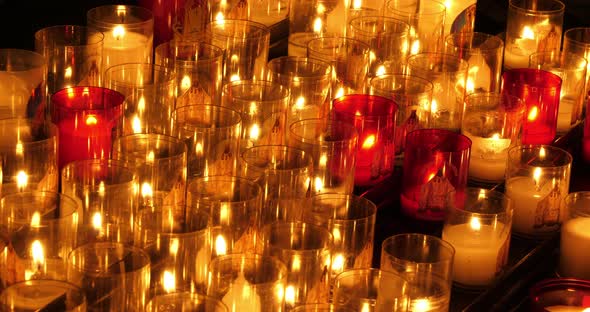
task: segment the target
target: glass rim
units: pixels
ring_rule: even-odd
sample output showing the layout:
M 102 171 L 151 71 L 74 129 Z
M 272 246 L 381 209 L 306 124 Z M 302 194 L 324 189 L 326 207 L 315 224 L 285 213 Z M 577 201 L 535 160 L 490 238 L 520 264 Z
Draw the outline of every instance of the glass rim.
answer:
M 46 219 L 40 218 L 39 225 L 56 223 L 74 216 L 81 208 L 75 198 L 66 194 L 53 191 L 36 191 L 27 191 L 8 194 L 4 194 L 0 200 L 0 206 L 4 205 L 6 200 L 20 197 L 23 198 L 51 197 L 55 198 L 59 198 L 59 205 L 67 204 L 68 211 L 56 218 L 54 217 L 48 220 Z M 29 224 L 32 222 L 27 218 L 15 218 L 12 222 L 19 224 Z M 28 208 L 36 209 L 36 207 L 31 207 L 27 205 Z M 35 212 L 39 210 L 31 210 Z
M 262 196 L 262 187 L 257 183 L 243 177 L 237 176 L 217 175 L 209 176 L 199 177 L 192 179 L 187 185 L 187 195 L 193 193 L 195 187 L 200 183 L 206 184 L 212 181 L 231 182 L 235 181 L 241 184 L 245 184 L 254 189 L 256 194 L 252 197 L 242 200 L 223 201 L 224 203 L 233 204 L 245 203 L 251 201 L 256 200 Z
M 577 47 L 581 47 L 590 48 L 590 31 L 590 27 L 575 27 L 569 29 L 565 31 L 563 35 L 564 39 L 564 46 L 566 41 L 570 44 L 576 45 Z M 572 38 L 572 34 L 576 34 L 574 33 L 579 32 L 581 31 L 588 32 L 589 36 L 587 41 L 582 41 Z
M 364 197 L 353 194 L 331 193 L 322 193 L 314 195 L 310 198 L 313 206 L 314 202 L 318 200 L 325 200 L 323 199 L 329 200 L 334 198 L 351 200 L 360 204 L 364 207 L 367 208 L 366 215 L 361 217 L 347 218 L 337 218 L 332 215 L 329 217 L 337 223 L 355 222 L 360 220 L 375 219 L 377 214 L 377 205 L 372 201 Z
M 504 200 L 506 200 L 508 204 L 507 204 L 506 208 L 499 212 L 494 213 L 490 212 L 476 212 L 457 207 L 458 206 L 452 205 L 451 209 L 456 212 L 467 215 L 473 215 L 485 220 L 498 218 L 498 216 L 504 216 L 513 215 L 514 210 L 513 206 L 513 202 L 510 196 L 506 194 L 492 189 L 488 189 L 475 187 L 466 187 L 464 191 L 466 193 L 477 193 L 481 194 L 481 191 L 484 191 L 486 195 L 488 194 L 492 194 L 494 198 Z M 456 193 L 456 191 L 452 191 L 451 193 Z
M 250 40 L 257 39 L 261 39 L 266 37 L 270 38 L 271 33 L 270 28 L 263 24 L 251 20 L 237 19 L 225 19 L 222 21 L 215 20 L 209 23 L 205 29 L 206 33 L 211 36 L 216 36 L 235 39 L 236 41 L 240 41 L 244 42 Z M 242 36 L 237 36 L 223 32 L 214 32 L 213 29 L 219 26 L 223 28 L 229 24 L 239 25 L 255 27 L 260 33 L 256 35 Z
M 176 79 L 176 73 L 173 68 L 161 65 L 150 63 L 141 63 L 134 62 L 130 63 L 126 63 L 118 64 L 108 67 L 104 72 L 103 80 L 105 85 L 108 84 L 114 84 L 117 86 L 122 86 L 142 88 L 152 85 L 163 85 L 168 84 L 172 82 Z M 113 73 L 120 71 L 125 68 L 135 68 L 139 70 L 144 70 L 148 68 L 150 69 L 150 75 L 153 75 L 157 73 L 164 73 L 166 78 L 162 81 L 158 83 L 144 84 L 134 83 L 123 81 L 119 79 L 113 79 Z
M 501 84 L 503 85 L 506 80 L 515 80 L 511 82 L 516 85 L 531 85 L 528 81 L 521 76 L 524 74 L 528 74 L 543 75 L 543 79 L 539 79 L 545 83 L 540 86 L 536 85 L 534 86 L 540 89 L 545 90 L 557 89 L 557 86 L 555 84 L 559 83 L 561 87 L 562 80 L 559 76 L 549 71 L 541 69 L 531 68 L 515 68 L 503 72 L 502 75 Z M 512 79 L 511 75 L 516 75 L 520 78 L 516 79 Z
M 212 273 L 214 265 L 222 266 L 223 262 L 237 260 L 247 261 L 254 260 L 255 263 L 266 263 L 271 265 L 277 268 L 281 275 L 279 279 L 272 281 L 261 283 L 250 283 L 250 286 L 255 289 L 258 288 L 263 288 L 278 282 L 286 282 L 288 275 L 288 269 L 284 263 L 274 256 L 269 256 L 260 254 L 252 253 L 232 253 L 219 256 L 212 259 L 209 264 L 209 269 Z
M 584 57 L 576 53 L 571 52 L 567 52 L 561 51 L 557 53 L 554 51 L 538 51 L 529 55 L 529 66 L 536 66 L 535 70 L 536 69 L 541 69 L 545 63 L 541 64 L 538 62 L 533 62 L 537 57 L 550 56 L 554 56 L 558 58 L 550 63 L 559 62 L 560 64 L 559 68 L 563 68 L 563 61 L 568 62 L 577 62 L 579 67 L 574 69 L 568 68 L 564 68 L 564 72 L 575 72 L 586 71 L 588 63 L 588 60 Z M 556 68 L 553 65 L 552 68 Z
M 73 112 L 77 112 L 77 111 L 90 113 L 100 111 L 117 109 L 119 107 L 123 107 L 126 97 L 118 91 L 109 88 L 96 86 L 71 86 L 59 90 L 50 96 L 50 100 L 52 107 L 52 111 Z M 67 99 L 71 99 L 74 97 L 95 94 L 95 93 L 101 95 L 103 100 L 102 107 L 94 108 L 76 108 L 68 106 L 64 106 L 53 102 L 63 102 Z M 113 96 L 115 101 L 120 101 L 120 103 L 116 105 L 110 105 L 110 102 L 113 101 Z
M 439 7 L 437 11 L 433 9 L 425 12 L 420 12 L 401 10 L 394 5 L 389 5 L 399 0 L 388 0 L 385 4 L 385 8 L 386 12 L 392 12 L 390 13 L 401 15 L 405 17 L 418 16 L 431 16 L 442 15 L 440 14 L 446 15 L 447 10 L 446 6 L 443 2 L 436 0 L 427 0 Z
M 519 164 L 518 167 L 524 169 L 539 168 L 543 168 L 544 171 L 551 170 L 562 170 L 566 168 L 571 167 L 573 159 L 572 155 L 567 151 L 561 148 L 555 146 L 549 145 L 537 145 L 530 144 L 526 145 L 519 145 L 513 146 L 508 149 L 508 161 L 513 163 L 515 162 Z M 516 161 L 517 159 L 515 154 L 521 151 L 526 150 L 534 151 L 535 150 L 539 150 L 543 148 L 547 151 L 555 152 L 560 154 L 564 159 L 565 163 L 563 165 L 541 166 L 539 165 L 535 166 L 528 164 L 524 164 L 520 161 Z
M 283 230 L 286 226 L 300 230 L 304 228 L 310 228 L 316 231 L 316 233 L 321 232 L 322 236 L 326 235 L 327 240 L 326 245 L 321 247 L 314 248 L 300 249 L 291 249 L 280 246 L 280 247 L 275 244 L 269 244 L 271 248 L 279 249 L 284 251 L 287 250 L 291 253 L 307 256 L 311 254 L 315 254 L 319 252 L 324 253 L 329 253 L 333 242 L 333 238 L 332 234 L 328 228 L 310 223 L 299 221 L 278 221 L 270 223 L 264 226 L 262 230 L 262 236 L 264 239 L 264 241 L 269 240 L 267 236 L 279 230 Z M 309 233 L 309 231 L 305 231 L 305 233 Z
M 105 37 L 103 32 L 96 28 L 88 26 L 65 24 L 63 25 L 55 25 L 46 27 L 39 30 L 35 32 L 34 37 L 36 41 L 41 41 L 44 35 L 59 33 L 63 34 L 63 29 L 70 29 L 87 32 L 91 35 L 85 38 L 95 38 L 96 36 L 96 41 L 93 41 L 86 44 L 69 44 L 65 43 L 59 45 L 66 47 L 87 47 L 95 45 L 102 45 Z M 55 36 L 51 36 L 52 39 Z
M 30 68 L 22 70 L 2 70 L 1 72 L 17 73 L 30 71 L 38 68 L 42 68 L 48 64 L 48 62 L 45 57 L 41 54 L 35 51 L 28 50 L 15 48 L 0 48 L 0 58 L 4 60 L 8 60 L 13 55 L 16 57 L 23 57 L 32 62 Z
M 380 275 L 385 275 L 390 277 L 394 277 L 402 281 L 406 284 L 409 284 L 408 280 L 405 279 L 402 275 L 397 272 L 388 270 L 383 270 L 379 268 L 370 267 L 368 268 L 353 268 L 347 269 L 337 274 L 334 278 L 334 283 L 344 278 L 351 276 L 360 276 L 367 275 L 367 273 L 372 275 L 376 273 Z
M 479 47 L 465 49 L 471 51 L 492 51 L 502 49 L 504 48 L 504 41 L 499 36 L 481 32 L 458 32 L 456 33 L 452 33 L 448 34 L 445 38 L 445 43 L 449 44 L 453 47 L 462 48 L 462 47 L 456 45 L 453 39 L 461 38 L 467 36 L 471 36 L 472 40 L 477 38 L 486 39 L 485 41 L 494 43 L 494 47 L 489 47 L 485 48 Z
M 107 28 L 112 27 L 117 25 L 121 25 L 135 29 L 140 28 L 154 24 L 155 17 L 152 11 L 148 9 L 141 6 L 128 4 L 114 4 L 110 5 L 103 5 L 92 8 L 88 10 L 86 14 L 87 24 L 91 25 L 95 27 Z M 132 12 L 139 13 L 139 16 L 133 13 L 133 16 L 143 20 L 137 22 L 133 22 L 115 23 L 107 22 L 97 17 L 99 11 L 113 12 L 113 16 L 119 13 L 117 12 L 123 8 Z
M 149 231 L 154 233 L 161 237 L 176 238 L 183 239 L 189 237 L 206 235 L 210 234 L 212 226 L 209 222 L 209 213 L 201 210 L 195 210 L 187 213 L 188 217 L 198 216 L 199 217 L 206 217 L 207 223 L 203 228 L 196 230 L 189 230 L 185 228 L 182 232 L 178 232 L 162 231 L 160 227 L 154 231 L 152 227 L 148 227 Z M 156 215 L 161 213 L 165 211 L 170 211 L 169 209 L 163 210 L 168 207 L 177 207 L 182 206 L 186 208 L 190 208 L 186 204 L 178 205 L 169 204 L 171 205 L 159 205 L 155 209 L 149 208 L 139 209 L 137 212 L 133 222 L 134 227 L 134 231 L 142 232 L 142 228 L 146 229 L 140 225 L 141 220 L 141 216 L 156 214 Z M 141 235 L 144 233 L 138 233 Z
M 353 18 L 348 22 L 349 26 L 360 33 L 364 35 L 374 35 L 374 32 L 365 30 L 367 29 L 360 27 L 354 24 L 359 23 L 360 20 L 364 21 L 376 21 L 378 22 L 383 21 L 385 26 L 386 21 L 388 22 L 387 25 L 395 25 L 395 30 L 379 32 L 379 34 L 387 34 L 389 35 L 394 34 L 398 34 L 408 32 L 409 36 L 410 25 L 406 22 L 400 19 L 394 17 L 388 16 L 366 15 L 362 15 Z M 397 28 L 403 27 L 403 29 L 399 29 Z
M 348 94 L 332 100 L 332 106 L 335 108 L 337 104 L 342 103 L 342 105 L 350 104 L 349 101 L 357 101 L 361 99 L 367 102 L 372 102 L 373 104 L 388 105 L 393 107 L 393 111 L 389 114 L 385 115 L 377 114 L 366 114 L 366 112 L 363 112 L 362 117 L 364 118 L 368 117 L 373 118 L 377 117 L 378 118 L 395 116 L 399 108 L 398 104 L 393 100 L 389 98 L 383 96 L 368 94 Z M 356 113 L 352 113 L 347 111 L 338 111 L 338 113 L 344 114 L 350 116 L 357 116 Z
M 15 290 L 24 287 L 49 286 L 66 289 L 77 292 L 77 296 L 78 295 L 81 302 L 75 301 L 76 305 L 73 310 L 78 310 L 76 309 L 87 304 L 87 297 L 83 289 L 72 283 L 68 281 L 63 280 L 51 279 L 43 278 L 45 279 L 34 279 L 19 281 L 11 285 L 4 288 L 0 294 L 0 299 L 6 296 L 9 289 Z
M 72 265 L 71 257 L 75 256 L 77 252 L 78 253 L 91 250 L 104 249 L 109 249 L 120 248 L 125 251 L 129 251 L 129 252 L 142 257 L 145 260 L 142 266 L 133 270 L 125 270 L 124 272 L 116 273 L 110 273 L 106 276 L 121 276 L 127 274 L 134 274 L 140 271 L 150 267 L 151 261 L 149 256 L 146 251 L 140 248 L 135 246 L 122 243 L 112 242 L 92 242 L 77 247 L 70 251 L 67 257 L 68 266 L 70 265 L 74 268 L 79 272 L 88 273 L 92 273 L 79 265 Z
M 452 244 L 446 241 L 441 238 L 431 235 L 418 233 L 402 233 L 390 236 L 385 239 L 382 244 L 382 253 L 384 256 L 391 257 L 401 260 L 406 261 L 410 261 L 417 264 L 433 264 L 450 262 L 452 263 L 456 251 Z M 449 252 L 451 257 L 443 259 L 437 261 L 425 262 L 421 262 L 413 261 L 401 258 L 388 252 L 384 252 L 392 245 L 393 245 L 396 240 L 401 239 L 407 240 L 409 238 L 414 238 L 412 237 L 426 239 L 436 243 L 445 249 Z
M 302 149 L 290 146 L 284 145 L 259 145 L 246 148 L 241 154 L 240 160 L 246 164 L 246 166 L 252 167 L 258 171 L 270 171 L 279 172 L 300 171 L 311 170 L 311 166 L 313 165 L 313 160 L 310 154 L 306 152 Z M 264 149 L 278 149 L 285 153 L 290 151 L 295 152 L 303 156 L 306 164 L 295 168 L 285 169 L 271 169 L 264 167 L 260 167 L 251 163 L 244 158 L 245 155 L 252 152 L 254 150 L 262 150 Z
M 452 73 L 467 72 L 469 68 L 469 65 L 467 61 L 455 55 L 449 53 L 439 52 L 421 52 L 416 54 L 408 56 L 406 60 L 407 66 L 418 70 L 431 71 L 428 69 L 426 69 L 422 66 L 416 66 L 416 62 L 423 59 L 428 59 L 429 61 L 432 57 L 436 57 L 437 60 L 440 59 L 447 63 L 448 61 L 452 61 L 458 65 L 456 70 L 451 71 L 447 70 L 436 71 L 436 73 Z
M 308 54 L 308 58 L 313 59 L 317 59 L 324 60 L 313 56 L 309 56 L 310 52 L 312 52 L 322 56 L 327 56 L 331 57 L 334 55 L 331 53 L 327 53 L 321 51 L 328 50 L 329 49 L 318 49 L 317 47 L 313 47 L 316 43 L 325 41 L 332 42 L 342 43 L 346 45 L 350 42 L 359 46 L 366 50 L 364 54 L 369 54 L 371 49 L 370 45 L 363 41 L 351 37 L 341 36 L 327 36 L 314 38 L 308 41 L 307 46 Z
M 226 305 L 222 301 L 217 298 L 199 293 L 186 291 L 178 291 L 174 292 L 166 293 L 156 295 L 151 297 L 146 303 L 146 307 L 150 307 L 158 302 L 158 300 L 162 300 L 166 301 L 166 299 L 175 300 L 173 299 L 179 298 L 182 300 L 187 300 L 196 301 L 198 305 L 198 303 L 202 303 L 211 304 L 215 305 L 215 308 L 220 308 L 224 311 L 230 311 Z M 155 307 L 152 307 L 153 310 Z
M 11 126 L 7 123 L 16 123 L 16 127 L 20 125 L 21 121 L 31 126 L 40 125 L 49 129 L 49 134 L 47 138 L 41 140 L 33 141 L 18 141 L 24 146 L 30 146 L 35 149 L 39 145 L 45 145 L 52 142 L 57 143 L 58 139 L 59 132 L 57 125 L 49 120 L 38 121 L 23 117 L 16 117 L 14 118 L 0 119 L 0 128 L 4 125 Z
M 323 118 L 309 118 L 305 119 L 300 119 L 293 122 L 289 125 L 289 134 L 299 141 L 304 143 L 311 144 L 323 144 L 327 143 L 331 145 L 342 144 L 349 142 L 358 140 L 359 135 L 357 130 L 354 126 L 349 123 L 343 121 L 333 120 L 327 120 Z M 309 124 L 316 125 L 325 125 L 330 126 L 334 125 L 345 128 L 350 131 L 351 135 L 345 138 L 334 140 L 326 141 L 313 138 L 306 137 L 294 132 L 294 128 L 299 126 L 302 127 Z
M 487 107 L 489 106 L 484 106 L 479 103 L 469 103 L 474 99 L 491 99 L 498 100 L 498 104 L 501 108 L 497 112 L 506 112 L 510 113 L 523 114 L 526 110 L 526 106 L 524 102 L 518 97 L 510 94 L 504 93 L 492 92 L 478 92 L 467 94 L 464 101 L 466 110 L 469 107 Z M 501 105 L 505 98 L 509 99 L 511 103 L 516 103 L 516 105 L 512 105 L 508 108 Z
M 564 201 L 565 204 L 570 204 L 580 199 L 587 199 L 590 203 L 590 191 L 574 191 L 576 192 L 572 192 L 565 196 Z M 586 217 L 590 218 L 590 207 L 585 209 L 585 207 L 581 209 L 575 209 L 576 215 L 580 217 Z M 570 211 L 570 213 L 572 212 L 574 211 Z
M 322 60 L 316 58 L 312 58 L 297 56 L 283 56 L 271 59 L 267 64 L 267 67 L 270 73 L 278 76 L 281 78 L 289 78 L 292 82 L 296 76 L 300 80 L 306 81 L 307 80 L 316 80 L 331 79 L 332 75 L 332 65 L 329 63 Z M 272 68 L 278 66 L 277 64 L 283 65 L 284 64 L 288 64 L 291 63 L 302 63 L 321 66 L 324 70 L 323 69 L 324 74 L 299 76 L 299 74 L 294 72 L 281 72 L 277 71 Z
M 280 90 L 280 94 L 276 98 L 260 100 L 256 100 L 242 97 L 238 96 L 233 96 L 231 97 L 240 101 L 246 101 L 260 103 L 269 103 L 278 102 L 290 99 L 290 89 L 279 83 L 268 80 L 234 80 L 236 81 L 231 81 L 223 85 L 222 90 L 223 96 L 228 96 L 229 90 L 235 87 L 246 86 L 262 86 L 266 90 L 271 88 Z
M 305 311 L 314 312 L 355 312 L 355 310 L 347 307 L 339 306 L 333 303 L 302 303 L 304 304 L 297 305 L 289 312 L 307 312 Z
M 432 93 L 434 89 L 434 85 L 430 80 L 423 78 L 419 76 L 403 74 L 399 73 L 387 73 L 389 74 L 380 75 L 373 77 L 369 79 L 369 84 L 370 88 L 373 88 L 381 92 L 394 93 L 385 89 L 375 87 L 373 84 L 374 80 L 375 82 L 382 81 L 386 81 L 392 78 L 398 79 L 399 78 L 406 82 L 418 83 L 426 87 L 425 91 L 407 94 L 403 94 L 404 96 L 411 95 L 416 95 L 424 93 Z
M 123 161 L 126 159 L 129 160 L 145 159 L 145 157 L 135 157 L 132 153 L 117 151 L 114 147 L 120 147 L 121 143 L 130 143 L 137 140 L 145 140 L 149 141 L 158 140 L 162 140 L 177 147 L 182 146 L 181 151 L 177 153 L 171 153 L 171 156 L 154 158 L 153 162 L 157 163 L 161 161 L 166 161 L 171 159 L 180 158 L 187 154 L 187 148 L 186 143 L 176 137 L 168 135 L 152 133 L 137 133 L 121 136 L 115 139 L 113 146 L 113 149 L 117 154 L 133 156 L 134 157 L 112 158 L 116 160 Z
M 215 130 L 219 129 L 223 130 L 226 129 L 230 129 L 239 125 L 243 122 L 242 118 L 242 114 L 237 110 L 233 108 L 225 106 L 213 104 L 192 104 L 178 107 L 173 110 L 171 116 L 171 120 L 173 120 L 175 124 L 179 123 L 177 116 L 178 113 L 190 110 L 210 108 L 219 109 L 219 111 L 230 114 L 232 123 L 227 125 L 211 127 L 204 127 L 196 125 L 191 124 L 183 123 L 180 129 L 193 131 L 194 130 L 201 130 L 205 131 L 211 129 Z
M 175 67 L 180 66 L 184 67 L 188 67 L 194 64 L 205 63 L 209 63 L 213 60 L 223 61 L 224 54 L 224 50 L 220 47 L 206 42 L 198 41 L 186 41 L 175 39 L 172 40 L 168 41 L 160 44 L 154 48 L 154 55 L 163 55 L 163 53 L 158 54 L 158 51 L 164 50 L 166 55 L 168 55 L 171 49 L 179 48 L 179 46 L 186 47 L 186 46 L 201 47 L 206 47 L 210 53 L 211 51 L 213 56 L 203 59 L 199 58 L 193 61 L 192 60 L 178 59 L 177 56 L 163 56 L 162 58 L 168 60 L 174 60 Z M 156 65 L 164 66 L 160 64 L 156 64 Z
M 60 175 L 61 181 L 75 181 L 76 179 L 67 178 L 69 177 L 65 174 L 70 170 L 74 171 L 77 169 L 85 169 L 95 164 L 99 165 L 100 169 L 111 168 L 117 168 L 117 170 L 121 170 L 126 173 L 130 174 L 131 178 L 129 181 L 123 182 L 105 184 L 105 187 L 112 186 L 124 185 L 130 183 L 136 182 L 137 179 L 134 172 L 133 168 L 126 165 L 124 161 L 116 159 L 82 159 L 78 160 L 75 160 L 64 165 L 61 171 Z M 106 164 L 105 168 L 102 164 Z M 79 178 L 78 175 L 74 177 Z
M 543 15 L 551 15 L 557 13 L 564 13 L 565 11 L 565 5 L 562 1 L 558 0 L 542 0 L 545 1 L 549 2 L 553 5 L 557 5 L 559 7 L 558 8 L 551 10 L 542 10 L 544 11 L 523 8 L 515 3 L 517 1 L 522 1 L 520 0 L 509 0 L 509 8 L 519 12 L 524 13 L 528 15 L 538 16 Z
M 443 153 L 452 153 L 463 152 L 470 149 L 472 145 L 471 139 L 463 134 L 459 133 L 446 129 L 434 129 L 417 129 L 407 133 L 406 138 L 406 148 L 408 148 L 408 139 L 413 139 L 417 136 L 424 137 L 432 139 L 433 138 L 432 133 L 438 133 L 446 135 L 444 136 L 450 136 L 462 144 L 460 145 L 467 145 L 466 147 L 452 151 L 444 151 L 436 150 L 436 152 Z

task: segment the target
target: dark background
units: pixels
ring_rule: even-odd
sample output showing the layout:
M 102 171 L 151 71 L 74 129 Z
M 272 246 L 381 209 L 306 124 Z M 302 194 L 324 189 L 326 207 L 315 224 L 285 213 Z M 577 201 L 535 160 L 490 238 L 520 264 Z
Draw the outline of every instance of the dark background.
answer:
M 0 0 L 0 48 L 34 49 L 34 41 L 33 36 L 36 31 L 48 26 L 61 25 L 86 25 L 86 12 L 96 6 L 108 4 L 138 4 L 140 0 L 77 0 Z M 509 0 L 479 0 L 477 4 L 476 31 L 494 34 L 504 31 L 506 20 L 506 14 Z M 590 27 L 590 0 L 562 0 L 566 6 L 564 22 L 564 29 L 575 27 Z M 173 0 L 153 0 L 157 1 L 175 1 Z

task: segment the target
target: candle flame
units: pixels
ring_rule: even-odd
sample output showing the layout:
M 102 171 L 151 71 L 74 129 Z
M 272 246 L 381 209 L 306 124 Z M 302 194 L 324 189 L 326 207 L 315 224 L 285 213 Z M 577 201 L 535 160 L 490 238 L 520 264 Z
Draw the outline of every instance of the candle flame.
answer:
M 42 243 L 38 240 L 34 240 L 31 246 L 31 254 L 33 262 L 33 263 L 37 268 L 44 265 L 45 261 L 44 253 L 44 249 Z
M 362 0 L 353 0 L 353 4 L 352 2 L 353 9 L 357 10 L 361 9 L 362 5 Z
M 150 151 L 146 156 L 146 162 L 149 164 L 153 164 L 155 159 L 155 156 L 154 151 Z
M 72 77 L 72 68 L 68 66 L 69 67 L 65 68 L 64 75 L 64 77 L 68 79 Z M 73 89 L 70 87 L 67 88 L 68 96 L 68 97 L 72 98 L 74 95 Z
M 17 173 L 16 178 L 17 188 L 21 191 L 22 191 L 27 187 L 29 178 L 27 174 L 24 170 L 19 170 Z
M 285 290 L 285 302 L 286 304 L 291 306 L 295 304 L 296 295 L 295 291 L 295 287 L 291 285 L 288 285 Z
M 23 156 L 24 154 L 24 148 L 23 144 L 19 139 L 16 144 L 15 152 L 17 156 Z
M 339 88 L 335 94 L 334 98 L 336 99 L 341 97 L 344 96 L 344 89 L 343 87 L 339 87 Z
M 420 41 L 418 40 L 416 40 L 412 42 L 410 49 L 410 54 L 413 55 L 418 54 L 420 50 Z
M 137 111 L 140 113 L 144 112 L 146 107 L 146 102 L 144 96 L 141 96 L 138 101 L 137 106 Z
M 494 133 L 491 137 L 491 139 L 495 140 L 499 140 L 500 138 L 500 134 L 498 133 Z
M 34 228 L 36 228 L 40 227 L 40 223 L 41 217 L 39 212 L 35 211 L 32 216 L 31 219 L 30 226 Z
M 325 168 L 327 163 L 327 155 L 324 153 L 323 152 L 320 156 L 319 160 L 318 164 L 319 162 L 319 167 L 321 168 Z
M 472 217 L 470 221 L 470 225 L 471 229 L 476 230 L 474 231 L 479 231 L 481 228 L 481 224 L 479 218 L 475 217 Z
M 215 242 L 215 250 L 217 255 L 219 256 L 227 254 L 227 243 L 224 237 L 220 234 L 218 235 L 217 236 Z
M 167 270 L 165 270 L 162 277 L 162 282 L 163 288 L 166 293 L 170 293 L 175 291 L 176 290 L 175 279 L 175 274 Z
M 318 193 L 322 191 L 324 187 L 323 179 L 320 177 L 316 177 L 314 181 L 315 189 Z
M 542 161 L 546 156 L 546 152 L 544 147 L 541 147 L 539 151 L 539 156 L 541 159 Z
M 386 75 L 386 71 L 385 66 L 381 65 L 377 68 L 376 72 L 376 76 Z
M 432 172 L 434 173 L 429 174 L 429 175 L 426 182 L 427 182 L 433 179 L 436 175 L 436 173 Z
M 188 75 L 184 75 L 181 81 L 181 92 L 184 93 L 189 89 L 190 89 L 191 85 L 191 79 Z
M 229 225 L 230 218 L 230 210 L 228 206 L 228 203 L 221 203 L 220 207 L 219 218 L 220 224 L 225 224 Z
M 132 120 L 132 129 L 133 133 L 141 133 L 141 121 L 137 115 L 135 115 Z
M 98 121 L 95 115 L 88 115 L 85 121 L 86 125 L 90 126 L 92 125 L 96 125 Z
M 486 190 L 484 189 L 480 189 L 478 196 L 478 200 L 481 200 L 486 198 Z
M 341 254 L 337 254 L 334 258 L 332 264 L 332 271 L 337 274 L 337 273 L 341 273 L 345 268 L 345 259 L 343 255 Z
M 304 108 L 305 104 L 305 98 L 303 96 L 299 96 L 296 101 L 294 107 L 297 110 L 302 110 Z
M 195 146 L 195 153 L 200 156 L 203 154 L 203 147 L 202 143 L 198 142 L 197 142 Z
M 178 238 L 174 237 L 170 239 L 169 252 L 173 257 L 177 255 L 179 248 L 179 242 Z
M 316 17 L 316 18 L 313 23 L 313 32 L 317 34 L 321 34 L 322 32 L 323 25 L 322 21 L 320 17 Z
M 252 125 L 249 132 L 249 136 L 251 140 L 256 140 L 259 138 L 260 134 L 261 131 L 259 126 L 256 123 Z
M 233 74 L 232 76 L 231 74 L 230 81 L 231 82 L 238 81 L 240 80 L 240 76 L 237 74 Z
M 250 103 L 249 110 L 248 110 L 250 115 L 255 115 L 258 111 L 257 105 L 254 101 Z
M 103 221 L 102 214 L 98 211 L 94 213 L 92 217 L 92 224 L 93 228 L 97 230 L 101 230 L 102 229 Z
M 125 35 L 125 31 L 126 33 L 124 26 L 120 25 L 118 25 L 114 27 L 112 33 L 113 37 L 118 40 L 122 39 Z
M 365 302 L 363 302 L 360 312 L 370 312 L 372 311 L 371 306 L 369 303 Z
M 369 149 L 373 147 L 375 143 L 376 140 L 375 135 L 372 134 L 368 136 L 367 137 L 364 141 L 362 145 L 362 148 L 365 149 Z
M 533 30 L 530 26 L 526 25 L 522 28 L 521 38 L 525 39 L 529 39 L 534 40 L 535 38 L 535 34 Z
M 536 167 L 533 172 L 533 178 L 536 185 L 539 186 L 540 182 L 540 178 L 542 173 L 542 169 L 540 167 Z
M 438 105 L 436 99 L 433 99 L 431 103 L 431 113 L 436 113 L 438 109 Z
M 294 255 L 291 266 L 292 271 L 295 272 L 299 272 L 301 268 L 301 260 L 299 255 Z
M 321 3 L 319 3 L 316 10 L 318 14 L 323 14 L 327 11 L 326 10 L 325 6 Z
M 430 310 L 431 309 L 431 305 L 429 300 L 427 299 L 418 299 L 414 301 L 412 305 L 413 306 L 411 310 L 417 312 L 425 312 Z
M 153 197 L 153 190 L 151 184 L 147 182 L 144 182 L 141 187 L 141 194 L 144 199 L 150 198 Z
M 538 108 L 537 106 L 533 106 L 530 110 L 527 117 L 528 121 L 532 121 L 531 122 L 536 120 L 538 116 Z
M 224 14 L 220 11 L 216 14 L 215 19 L 215 20 L 219 25 L 223 26 L 225 23 L 225 19 Z

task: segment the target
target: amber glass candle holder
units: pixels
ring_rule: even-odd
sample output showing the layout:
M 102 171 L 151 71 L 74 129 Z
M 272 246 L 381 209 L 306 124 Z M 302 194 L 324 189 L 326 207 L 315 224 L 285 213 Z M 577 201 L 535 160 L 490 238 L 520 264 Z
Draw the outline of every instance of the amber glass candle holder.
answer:
M 84 312 L 87 310 L 86 303 L 86 298 L 83 291 L 74 285 L 66 282 L 53 280 L 33 280 L 17 283 L 5 289 L 0 295 L 0 309 L 3 311 L 37 311 L 45 309 L 53 309 L 70 312 Z

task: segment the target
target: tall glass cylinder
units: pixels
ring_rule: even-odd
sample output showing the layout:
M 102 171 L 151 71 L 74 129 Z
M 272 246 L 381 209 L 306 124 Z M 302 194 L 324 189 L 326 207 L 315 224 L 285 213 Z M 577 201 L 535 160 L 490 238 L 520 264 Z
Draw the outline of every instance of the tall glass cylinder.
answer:
M 563 41 L 563 53 L 569 54 L 573 54 L 584 58 L 588 61 L 590 57 L 590 28 L 584 28 L 581 27 L 577 28 L 572 28 L 565 31 Z M 586 101 L 588 98 L 588 79 L 590 78 L 590 74 L 588 74 L 590 68 L 587 68 L 586 79 L 586 85 L 584 91 L 584 100 Z M 588 63 L 589 67 L 590 67 L 590 62 Z
M 590 243 L 590 239 L 586 236 L 586 229 L 590 221 L 590 192 L 586 191 L 573 192 L 567 195 L 564 200 L 564 208 L 567 215 L 561 228 L 559 273 L 563 277 L 570 277 L 583 279 L 587 280 L 590 279 L 590 271 L 586 264 L 590 256 L 587 247 Z

